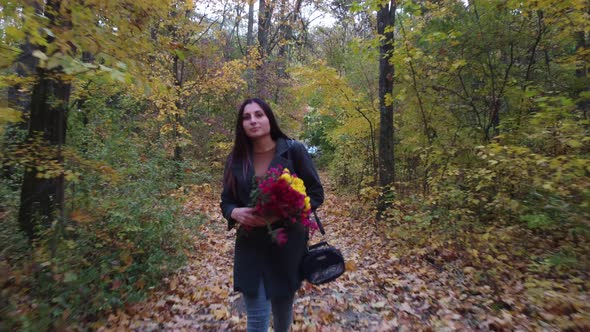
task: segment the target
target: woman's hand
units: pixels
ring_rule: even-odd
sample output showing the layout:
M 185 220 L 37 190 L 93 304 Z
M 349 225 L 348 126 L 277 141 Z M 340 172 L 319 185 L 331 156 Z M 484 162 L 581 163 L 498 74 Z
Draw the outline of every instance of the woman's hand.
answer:
M 255 208 L 243 207 L 241 208 L 237 208 L 233 209 L 231 213 L 231 217 L 239 223 L 246 226 L 255 227 L 260 227 L 266 225 L 265 218 L 255 213 Z

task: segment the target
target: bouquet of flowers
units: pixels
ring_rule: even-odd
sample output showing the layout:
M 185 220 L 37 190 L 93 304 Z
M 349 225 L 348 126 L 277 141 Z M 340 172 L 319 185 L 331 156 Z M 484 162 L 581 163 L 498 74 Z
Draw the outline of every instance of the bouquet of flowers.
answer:
M 289 169 L 280 167 L 267 170 L 265 177 L 259 180 L 256 187 L 252 192 L 251 197 L 252 206 L 259 215 L 270 218 L 275 218 L 293 223 L 300 223 L 304 226 L 314 230 L 318 227 L 310 218 L 311 209 L 309 196 L 307 196 L 305 187 L 302 179 L 298 178 L 296 174 L 291 174 Z M 267 226 L 270 235 L 273 240 L 280 245 L 284 245 L 287 241 L 287 235 L 284 228 L 271 229 L 271 223 L 267 220 Z

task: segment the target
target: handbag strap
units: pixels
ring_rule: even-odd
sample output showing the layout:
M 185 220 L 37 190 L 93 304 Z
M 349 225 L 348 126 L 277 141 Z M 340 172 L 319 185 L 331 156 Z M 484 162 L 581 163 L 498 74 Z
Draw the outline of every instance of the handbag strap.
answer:
M 321 222 L 315 210 L 313 210 L 314 218 L 315 216 L 316 222 L 317 224 L 321 234 L 324 235 L 325 235 L 325 231 Z
M 322 241 L 313 245 L 309 246 L 309 248 L 308 248 L 310 251 L 317 248 L 325 247 L 329 246 L 327 242 L 326 241 Z

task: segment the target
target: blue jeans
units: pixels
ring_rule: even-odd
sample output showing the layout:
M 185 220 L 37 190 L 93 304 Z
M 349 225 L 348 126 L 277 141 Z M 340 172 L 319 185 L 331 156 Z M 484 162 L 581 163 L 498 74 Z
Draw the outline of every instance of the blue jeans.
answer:
M 274 331 L 279 332 L 286 332 L 291 329 L 294 295 L 287 297 L 283 297 L 267 299 L 263 283 L 261 279 L 257 296 L 244 296 L 247 315 L 247 332 L 267 332 L 269 327 L 270 313 L 272 306 L 273 323 Z

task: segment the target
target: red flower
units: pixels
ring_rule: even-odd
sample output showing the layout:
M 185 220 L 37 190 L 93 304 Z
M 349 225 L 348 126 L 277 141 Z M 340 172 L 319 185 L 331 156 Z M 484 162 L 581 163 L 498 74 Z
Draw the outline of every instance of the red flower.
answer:
M 284 228 L 278 228 L 272 232 L 272 238 L 279 246 L 283 246 L 287 242 L 288 238 L 287 234 Z
M 306 196 L 304 184 L 295 174 L 291 174 L 287 169 L 283 170 L 282 167 L 268 170 L 265 177 L 259 181 L 257 187 L 253 192 L 251 196 L 251 203 L 255 208 L 256 213 L 263 216 L 276 217 L 294 224 L 298 222 L 314 231 L 317 225 L 310 220 L 309 198 L 307 198 L 307 208 L 306 205 Z M 275 231 L 271 230 L 270 224 L 267 221 L 267 226 L 272 239 L 280 245 L 284 245 L 287 240 L 287 235 L 284 229 L 280 228 Z

